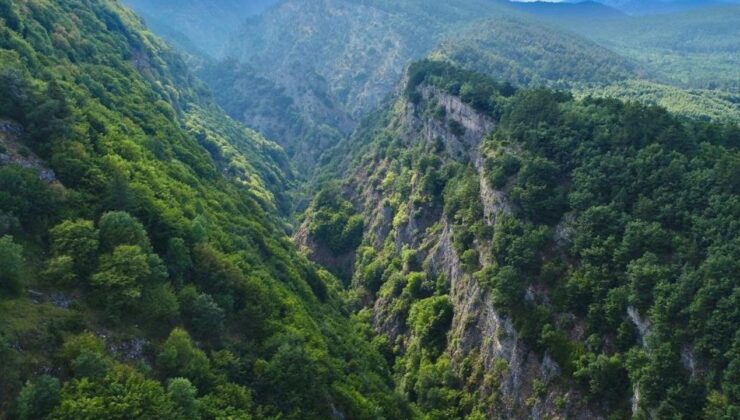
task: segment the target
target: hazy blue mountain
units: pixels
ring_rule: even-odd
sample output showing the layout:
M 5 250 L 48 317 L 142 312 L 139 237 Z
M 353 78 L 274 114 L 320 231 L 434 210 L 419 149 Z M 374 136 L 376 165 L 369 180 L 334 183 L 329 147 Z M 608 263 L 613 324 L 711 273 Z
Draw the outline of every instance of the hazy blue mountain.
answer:
M 610 6 L 596 1 L 587 1 L 574 3 L 566 2 L 551 2 L 538 1 L 534 2 L 512 2 L 512 6 L 517 9 L 533 15 L 560 18 L 572 18 L 572 17 L 605 19 L 606 18 L 617 18 L 624 17 L 625 13 L 616 8 Z
M 735 2 L 736 1 L 710 0 L 596 0 L 601 3 L 623 11 L 629 14 L 637 15 L 660 14 L 677 12 Z
M 124 3 L 130 6 L 146 19 L 148 24 L 169 41 L 177 44 L 181 47 L 194 47 L 198 50 L 216 58 L 224 52 L 225 43 L 229 36 L 244 20 L 262 12 L 279 1 L 277 0 L 124 0 Z

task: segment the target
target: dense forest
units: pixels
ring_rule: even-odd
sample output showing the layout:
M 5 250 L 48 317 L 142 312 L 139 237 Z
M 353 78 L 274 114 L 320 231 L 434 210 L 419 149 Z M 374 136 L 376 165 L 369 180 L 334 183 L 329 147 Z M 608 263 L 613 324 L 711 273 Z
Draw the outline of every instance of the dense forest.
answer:
M 568 94 L 542 89 L 520 90 L 433 60 L 412 65 L 404 97 L 360 134 L 366 146 L 352 153 L 346 199 L 357 202 L 369 224 L 364 239 L 340 248 L 344 253 L 359 246 L 351 286 L 361 313 L 371 309 L 401 390 L 433 418 L 527 416 L 496 389 L 521 362 L 503 356 L 487 370 L 479 370 L 487 344 L 473 350 L 464 348 L 468 328 L 481 335 L 475 312 L 462 321 L 452 317 L 465 309 L 450 273 L 477 283 L 498 313 L 512 322 L 519 344 L 538 357 L 553 360 L 560 368 L 554 377 L 534 379 L 532 404 L 555 399 L 555 413 L 575 414 L 569 392 L 578 392 L 584 404 L 622 419 L 634 411 L 664 418 L 732 418 L 738 414 L 738 325 L 740 319 L 737 277 L 740 245 L 737 175 L 740 171 L 740 131 L 737 124 L 714 124 L 673 116 L 662 109 L 608 99 L 575 100 Z M 309 211 L 310 228 L 317 241 L 332 244 L 343 240 L 351 219 L 319 198 Z M 477 144 L 471 142 L 470 114 L 462 106 L 500 123 Z M 439 254 L 448 240 L 455 253 L 449 262 Z M 324 227 L 326 219 L 335 221 L 333 229 Z
M 633 418 L 734 419 L 740 417 L 740 106 L 736 56 L 740 11 L 732 5 L 671 14 L 632 16 L 625 13 L 682 6 L 613 1 L 563 5 L 511 5 L 498 1 L 280 0 L 129 0 L 77 0 L 0 0 L 0 419 L 346 419 Z

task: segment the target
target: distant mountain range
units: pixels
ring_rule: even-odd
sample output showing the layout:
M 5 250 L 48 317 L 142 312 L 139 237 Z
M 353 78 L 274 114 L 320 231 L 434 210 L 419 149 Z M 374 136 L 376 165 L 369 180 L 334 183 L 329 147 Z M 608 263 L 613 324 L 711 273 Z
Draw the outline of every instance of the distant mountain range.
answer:
M 534 2 L 512 2 L 513 7 L 530 14 L 547 16 L 552 17 L 563 17 L 570 18 L 574 17 L 583 18 L 615 18 L 624 17 L 625 13 L 618 9 L 602 3 L 594 1 L 587 1 L 575 3 L 565 2 L 551 2 L 538 1 Z
M 601 12 L 606 12 L 608 9 L 599 8 L 598 4 L 632 15 L 637 15 L 670 13 L 684 11 L 704 7 L 726 4 L 738 4 L 739 0 L 596 0 L 594 1 L 532 2 L 520 2 L 528 11 L 535 10 L 541 13 L 558 13 L 567 14 L 571 16 L 575 13 L 580 14 L 585 14 Z

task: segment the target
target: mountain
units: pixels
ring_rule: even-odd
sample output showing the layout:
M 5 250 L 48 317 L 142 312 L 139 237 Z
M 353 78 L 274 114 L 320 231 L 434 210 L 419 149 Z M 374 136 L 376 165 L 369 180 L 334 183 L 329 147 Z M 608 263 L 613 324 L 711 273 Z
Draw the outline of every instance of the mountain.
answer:
M 480 30 L 497 36 L 498 43 L 485 59 L 502 68 L 501 78 L 511 77 L 513 83 L 544 83 L 569 80 L 578 72 L 578 81 L 619 80 L 630 77 L 631 64 L 598 46 L 553 28 L 542 28 L 540 23 L 520 15 L 503 4 L 485 1 L 458 0 L 434 5 L 417 1 L 390 4 L 382 1 L 363 2 L 347 0 L 330 0 L 322 1 L 290 0 L 281 3 L 255 18 L 249 19 L 233 37 L 229 49 L 240 66 L 229 60 L 207 67 L 198 73 L 214 90 L 217 99 L 231 116 L 268 133 L 279 141 L 305 167 L 313 166 L 322 152 L 350 133 L 359 119 L 377 106 L 394 88 L 407 64 L 441 48 L 455 48 L 465 33 L 475 37 Z M 293 99 L 283 113 L 270 111 L 260 114 L 251 102 L 262 99 L 263 82 L 255 89 L 252 80 L 270 80 L 274 87 L 270 99 L 283 96 Z M 286 123 L 293 129 L 280 131 L 275 127 L 285 127 Z M 565 54 L 568 61 L 554 63 Z M 588 69 L 590 58 L 597 64 Z M 268 113 L 274 117 L 272 121 L 265 117 Z M 274 108 L 266 104 L 265 110 Z
M 326 183 L 316 196 L 295 239 L 310 257 L 342 275 L 363 315 L 372 321 L 401 392 L 432 418 L 619 418 L 650 416 L 661 418 L 720 418 L 737 410 L 738 324 L 737 261 L 740 244 L 737 228 L 740 131 L 736 123 L 710 124 L 672 115 L 662 109 L 608 99 L 574 99 L 570 94 L 539 88 L 521 90 L 437 60 L 412 64 L 395 100 L 363 123 L 352 138 L 339 145 L 326 169 Z M 353 233 L 359 221 L 365 221 L 362 236 Z
M 394 392 L 386 361 L 370 340 L 369 326 L 360 318 L 349 319 L 337 280 L 299 254 L 287 236 L 281 212 L 284 191 L 294 179 L 282 148 L 224 115 L 201 83 L 192 77 L 181 58 L 143 26 L 140 20 L 115 0 L 27 1 L 1 1 L 0 9 L 0 227 L 0 418 L 326 418 L 339 415 L 351 418 L 408 418 L 413 416 L 408 404 Z
M 203 67 L 198 73 L 213 89 L 217 99 L 231 116 L 271 135 L 295 157 L 301 173 L 309 172 L 324 151 L 351 133 L 359 119 L 376 106 L 391 92 L 406 65 L 413 59 L 424 57 L 443 36 L 480 16 L 492 13 L 501 7 L 486 0 L 459 0 L 436 4 L 416 0 L 399 3 L 380 1 L 331 0 L 290 0 L 281 2 L 260 15 L 245 21 L 233 35 L 227 48 L 230 57 L 238 61 L 225 60 Z M 277 107 L 273 106 L 275 97 L 290 98 L 291 103 Z M 264 84 L 256 80 L 267 80 L 272 87 L 266 93 Z M 263 92 L 268 94 L 268 101 L 263 100 Z M 260 106 L 252 106 L 256 100 Z
M 213 57 L 220 57 L 227 53 L 225 47 L 229 37 L 242 23 L 245 19 L 259 14 L 279 1 L 277 0 L 180 0 L 176 1 L 168 0 L 125 0 L 126 4 L 137 10 L 158 33 L 166 34 L 165 38 L 169 41 L 174 41 L 180 46 L 187 46 L 194 51 Z
M 701 13 L 689 12 L 652 16 L 646 16 L 582 26 L 579 32 L 593 40 L 625 56 L 644 63 L 664 81 L 683 87 L 719 89 L 737 92 L 739 87 L 736 69 L 740 66 L 740 5 L 726 5 L 724 6 L 702 9 Z
M 593 42 L 576 35 L 523 16 L 507 16 L 484 19 L 459 32 L 440 43 L 432 55 L 480 73 L 518 85 L 529 86 L 555 86 L 565 88 L 577 85 L 600 84 L 636 78 L 640 69 L 635 64 L 613 52 Z
M 653 15 L 669 13 L 682 12 L 720 5 L 728 3 L 732 3 L 735 1 L 709 0 L 598 0 L 602 3 L 613 8 L 621 10 L 632 15 Z
M 596 1 L 571 2 L 512 2 L 511 6 L 530 14 L 546 16 L 556 18 L 570 18 L 574 17 L 592 19 L 611 19 L 625 17 L 624 13 L 618 9 Z

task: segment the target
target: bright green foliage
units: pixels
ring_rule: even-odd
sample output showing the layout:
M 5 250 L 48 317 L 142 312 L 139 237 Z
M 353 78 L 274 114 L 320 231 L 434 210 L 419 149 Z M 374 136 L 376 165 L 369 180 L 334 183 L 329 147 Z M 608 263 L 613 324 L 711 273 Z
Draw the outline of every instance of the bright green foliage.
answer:
M 56 259 L 51 262 L 49 269 L 51 274 L 58 279 L 73 276 L 84 276 L 92 271 L 99 246 L 98 230 L 94 227 L 93 222 L 84 220 L 72 221 L 68 220 L 61 223 L 50 230 L 52 252 Z M 65 266 L 69 268 L 70 261 L 74 270 L 72 273 L 61 271 Z
M 241 420 L 245 420 L 253 418 L 250 414 L 253 409 L 253 403 L 251 394 L 246 388 L 233 384 L 224 384 L 215 388 L 213 392 L 201 397 L 198 401 L 198 405 L 204 418 L 214 419 L 225 418 L 231 418 Z
M 174 378 L 168 383 L 167 390 L 169 396 L 178 408 L 179 412 L 178 415 L 188 419 L 196 419 L 200 417 L 199 408 L 199 403 L 197 400 L 198 389 L 193 386 L 189 380 L 184 378 Z
M 311 235 L 316 241 L 330 249 L 334 253 L 339 255 L 354 251 L 361 242 L 364 226 L 363 217 L 355 214 L 351 203 L 342 197 L 339 191 L 333 188 L 327 188 L 318 193 L 312 204 L 309 229 Z
M 411 308 L 409 315 L 409 324 L 413 332 L 419 339 L 422 346 L 428 349 L 433 354 L 439 354 L 444 348 L 446 344 L 446 333 L 450 326 L 452 319 L 452 306 L 448 296 L 437 296 L 421 300 L 414 304 Z
M 61 403 L 51 414 L 51 418 L 60 419 L 94 419 L 105 418 L 116 419 L 145 418 L 170 419 L 176 418 L 175 404 L 157 381 L 146 379 L 143 375 L 128 367 L 118 367 L 103 378 L 98 380 L 91 380 L 87 378 L 77 379 L 64 385 L 61 394 Z
M 108 305 L 125 307 L 130 305 L 141 297 L 141 287 L 152 274 L 147 256 L 139 246 L 122 245 L 115 248 L 112 253 L 101 257 L 98 271 L 90 278 L 90 284 L 101 291 L 105 296 Z
M 631 80 L 606 86 L 586 87 L 574 91 L 579 96 L 588 96 L 604 98 L 615 97 L 625 100 L 633 101 L 662 107 L 673 113 L 696 119 L 723 122 L 737 121 L 740 117 L 739 93 L 707 89 L 684 89 L 668 85 L 642 80 Z
M 22 290 L 23 284 L 22 273 L 24 260 L 23 257 L 23 248 L 19 245 L 14 243 L 13 238 L 9 236 L 4 236 L 0 238 L 0 291 L 6 294 L 15 295 L 19 294 Z
M 195 347 L 186 331 L 175 328 L 162 346 L 162 350 L 157 357 L 157 365 L 166 376 L 171 377 L 183 377 L 188 379 L 200 389 L 207 389 L 213 380 L 210 369 L 210 362 L 205 353 Z

